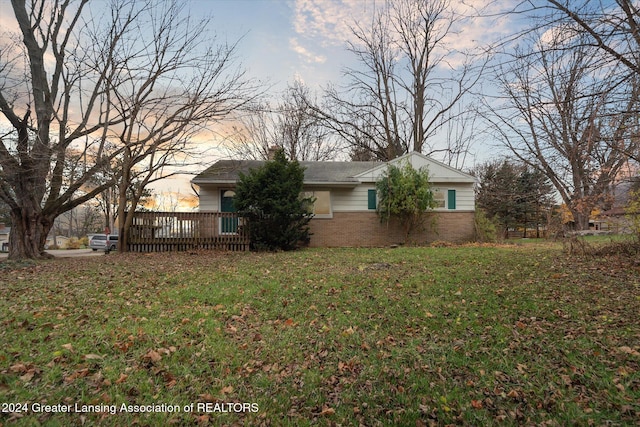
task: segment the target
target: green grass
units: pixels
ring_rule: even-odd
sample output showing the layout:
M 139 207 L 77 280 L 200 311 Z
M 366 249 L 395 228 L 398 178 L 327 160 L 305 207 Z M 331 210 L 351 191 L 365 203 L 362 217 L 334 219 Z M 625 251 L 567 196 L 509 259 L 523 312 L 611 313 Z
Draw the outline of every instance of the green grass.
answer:
M 243 425 L 505 425 L 634 424 L 640 415 L 640 265 L 637 261 L 612 257 L 599 259 L 567 257 L 559 244 L 529 244 L 523 245 L 380 249 L 328 249 L 281 253 L 112 254 L 104 257 L 61 259 L 3 269 L 0 284 L 0 404 L 26 403 L 27 412 L 0 413 L 0 425 Z M 33 412 L 37 405 L 102 405 L 103 413 Z M 131 405 L 178 405 L 178 412 L 132 413 L 121 411 L 122 404 Z M 209 412 L 233 403 L 240 410 L 243 403 L 255 405 L 242 412 Z M 183 411 L 193 403 L 194 412 Z

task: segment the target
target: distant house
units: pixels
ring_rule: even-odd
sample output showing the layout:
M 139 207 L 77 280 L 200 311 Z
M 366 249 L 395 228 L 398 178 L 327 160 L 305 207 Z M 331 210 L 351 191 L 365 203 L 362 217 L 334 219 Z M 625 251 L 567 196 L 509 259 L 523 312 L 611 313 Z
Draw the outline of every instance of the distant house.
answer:
M 626 209 L 631 200 L 631 193 L 633 188 L 637 183 L 637 177 L 632 180 L 620 182 L 613 189 L 613 203 L 611 208 L 600 213 L 595 227 L 602 230 L 609 230 L 618 233 L 628 233 L 632 231 L 632 222 L 629 214 L 627 214 Z
M 56 236 L 48 235 L 45 244 L 45 248 L 57 247 L 58 248 L 62 249 L 66 248 L 69 242 L 70 238 L 65 236 L 58 235 Z
M 305 169 L 304 192 L 315 197 L 314 216 L 310 224 L 312 234 L 310 247 L 383 246 L 402 242 L 404 238 L 402 228 L 397 223 L 381 223 L 376 213 L 377 199 L 375 184 L 385 171 L 388 163 L 399 165 L 409 161 L 414 168 L 427 167 L 438 206 L 426 221 L 426 228 L 411 235 L 409 240 L 419 244 L 440 240 L 454 242 L 471 241 L 474 236 L 474 212 L 475 208 L 474 177 L 419 153 L 413 152 L 386 163 L 365 161 L 343 162 L 299 162 Z M 259 167 L 265 162 L 248 160 L 220 160 L 195 177 L 192 182 L 199 190 L 199 212 L 234 212 L 233 201 L 234 191 L 240 172 L 247 173 L 250 169 Z
M 0 250 L 3 252 L 8 252 L 9 238 L 10 230 L 11 228 L 6 226 L 4 223 L 0 223 Z

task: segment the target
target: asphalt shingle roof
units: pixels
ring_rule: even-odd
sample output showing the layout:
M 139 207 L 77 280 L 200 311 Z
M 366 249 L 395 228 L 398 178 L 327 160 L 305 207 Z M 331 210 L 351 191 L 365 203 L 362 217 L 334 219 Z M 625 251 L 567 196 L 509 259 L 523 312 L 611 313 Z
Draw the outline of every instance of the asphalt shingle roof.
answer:
M 357 183 L 358 181 L 354 176 L 371 169 L 381 164 L 380 162 L 365 161 L 345 162 L 303 162 L 299 164 L 305 168 L 305 177 L 304 182 L 308 184 L 313 183 Z M 194 184 L 232 182 L 237 181 L 240 172 L 247 174 L 250 169 L 262 166 L 266 162 L 254 160 L 220 160 L 196 176 L 192 181 Z

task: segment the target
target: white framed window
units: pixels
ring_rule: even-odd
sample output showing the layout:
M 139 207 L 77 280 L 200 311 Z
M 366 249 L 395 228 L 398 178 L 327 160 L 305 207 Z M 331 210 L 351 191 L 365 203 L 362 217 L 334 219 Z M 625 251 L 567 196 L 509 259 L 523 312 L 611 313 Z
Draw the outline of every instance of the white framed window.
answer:
M 441 209 L 445 208 L 445 191 L 444 191 L 440 189 L 434 189 L 433 193 L 435 204 L 435 209 Z
M 311 211 L 314 215 L 315 218 L 332 218 L 333 216 L 331 200 L 331 192 L 327 190 L 321 190 L 317 191 L 304 191 L 304 197 L 312 197 L 316 199 L 311 207 Z
M 434 200 L 436 204 L 435 209 L 444 209 L 455 210 L 457 202 L 456 189 L 443 189 L 437 188 L 433 190 Z

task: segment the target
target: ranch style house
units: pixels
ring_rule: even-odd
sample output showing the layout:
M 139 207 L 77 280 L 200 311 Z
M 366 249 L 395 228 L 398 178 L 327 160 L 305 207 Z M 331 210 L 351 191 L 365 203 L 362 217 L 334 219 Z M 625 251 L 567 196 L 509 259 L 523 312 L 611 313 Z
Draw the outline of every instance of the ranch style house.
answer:
M 337 162 L 329 161 L 303 161 L 299 164 L 305 168 L 304 192 L 316 198 L 313 208 L 314 216 L 309 225 L 312 233 L 309 247 L 361 247 L 384 246 L 403 243 L 404 234 L 401 226 L 393 221 L 381 222 L 376 212 L 377 200 L 375 185 L 389 164 L 402 165 L 407 161 L 416 169 L 427 168 L 437 205 L 428 215 L 424 229 L 414 231 L 408 239 L 408 243 L 423 244 L 435 241 L 460 242 L 471 241 L 474 237 L 475 177 L 416 152 L 412 152 L 388 162 L 358 161 Z M 233 212 L 234 191 L 240 172 L 247 174 L 250 169 L 259 167 L 265 162 L 250 160 L 220 160 L 199 174 L 191 181 L 199 194 L 199 212 Z M 238 225 L 237 219 L 221 218 L 219 226 L 223 233 L 234 233 Z

